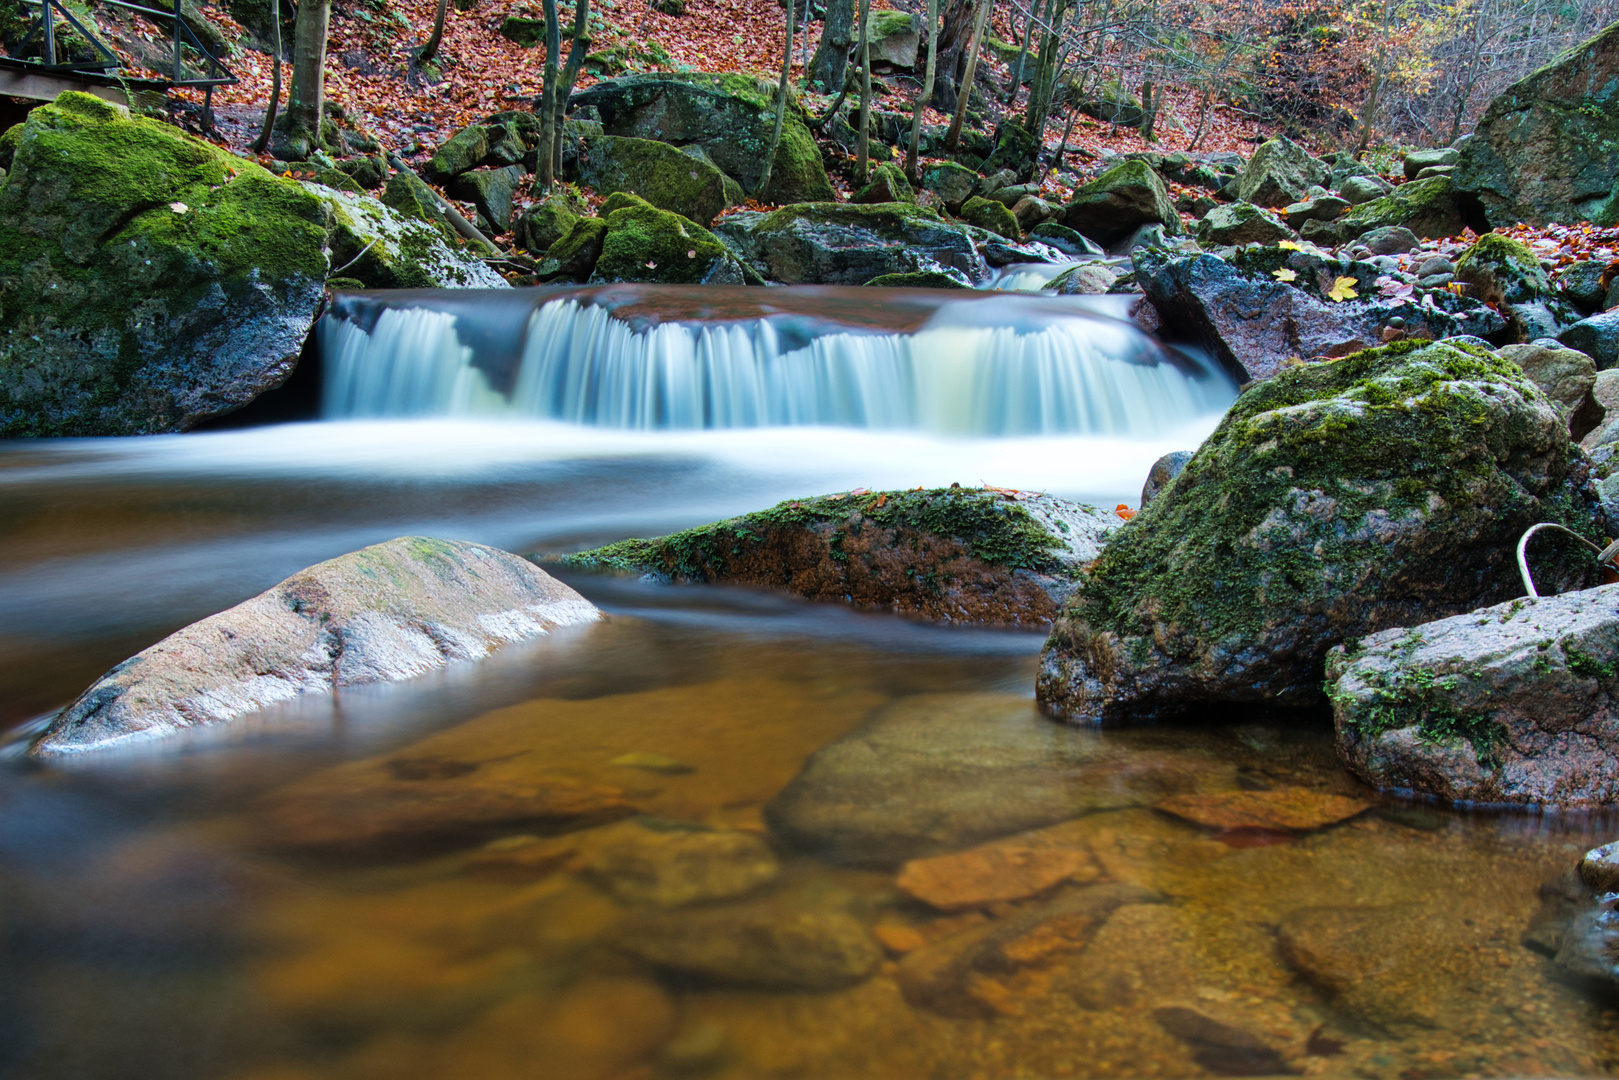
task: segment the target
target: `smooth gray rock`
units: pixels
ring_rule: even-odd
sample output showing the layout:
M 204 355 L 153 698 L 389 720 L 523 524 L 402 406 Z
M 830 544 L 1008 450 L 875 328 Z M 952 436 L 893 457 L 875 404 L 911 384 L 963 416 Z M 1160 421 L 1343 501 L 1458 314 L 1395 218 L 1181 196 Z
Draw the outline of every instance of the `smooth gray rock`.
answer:
M 189 728 L 225 722 L 299 695 L 332 692 L 336 687 L 407 679 L 455 661 L 479 659 L 503 644 L 543 635 L 552 629 L 595 622 L 601 615 L 591 603 L 523 558 L 478 544 L 405 536 L 317 564 L 237 606 L 187 626 L 112 669 L 69 706 L 31 746 L 35 755 L 81 752 L 173 734 Z
M 1328 661 L 1328 696 L 1333 700 L 1339 755 L 1354 773 L 1379 787 L 1408 789 L 1449 799 L 1567 807 L 1604 805 L 1619 800 L 1619 586 L 1611 585 L 1540 598 L 1523 598 L 1414 627 L 1385 630 L 1335 650 Z M 1556 555 L 1548 545 L 1531 554 L 1531 567 L 1544 589 Z
M 1143 508 L 1179 475 L 1193 456 L 1193 451 L 1175 451 L 1162 456 L 1152 465 L 1142 491 L 1139 507 Z
M 1556 335 L 1558 340 L 1569 347 L 1585 353 L 1592 358 L 1600 371 L 1619 365 L 1619 309 L 1594 315 L 1574 324 Z
M 1418 248 L 1420 243 L 1418 237 L 1409 229 L 1399 226 L 1386 226 L 1371 230 L 1361 235 L 1358 242 L 1374 255 L 1391 255 L 1408 253 Z
M 1425 169 L 1437 167 L 1441 168 L 1455 165 L 1460 157 L 1459 151 L 1449 147 L 1435 149 L 1414 151 L 1406 155 L 1403 161 L 1403 170 L 1407 180 L 1417 180 Z
M 1391 185 L 1376 176 L 1355 175 L 1345 178 L 1337 187 L 1338 194 L 1353 205 L 1359 205 L 1384 197 L 1391 189 Z
M 1576 350 L 1559 347 L 1555 341 L 1543 339 L 1535 342 L 1505 346 L 1499 350 L 1500 355 L 1516 363 L 1553 403 L 1569 425 L 1572 439 L 1579 441 L 1603 422 L 1605 410 L 1593 395 L 1598 373 L 1590 357 Z

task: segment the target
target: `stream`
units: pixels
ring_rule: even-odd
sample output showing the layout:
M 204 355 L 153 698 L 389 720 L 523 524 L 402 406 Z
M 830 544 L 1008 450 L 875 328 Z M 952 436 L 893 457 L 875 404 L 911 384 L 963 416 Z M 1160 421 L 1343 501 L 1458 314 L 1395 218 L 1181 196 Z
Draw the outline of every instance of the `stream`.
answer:
M 1398 1079 L 1607 1075 L 1619 1061 L 1619 1015 L 1525 946 L 1543 888 L 1619 826 L 1611 816 L 1501 814 L 1410 803 L 1362 788 L 1335 763 L 1328 715 L 1224 714 L 1127 732 L 1064 728 L 1038 715 L 1032 695 L 1042 634 L 924 623 L 737 588 L 684 586 L 557 571 L 610 618 L 403 683 L 298 701 L 216 729 L 63 762 L 23 759 L 26 735 L 106 669 L 187 623 L 243 600 L 307 565 L 402 534 L 470 540 L 537 557 L 688 527 L 809 494 L 963 484 L 1039 490 L 1105 507 L 1135 502 L 1152 461 L 1204 439 L 1236 391 L 1206 359 L 1166 350 L 1095 307 L 1002 297 L 870 303 L 864 290 L 641 290 L 500 295 L 362 294 L 340 297 L 323 326 L 318 418 L 180 435 L 0 443 L 0 728 L 11 732 L 0 771 L 0 1076 L 25 1078 L 717 1080 L 1314 1075 Z M 900 867 L 1003 836 L 1065 870 L 1041 889 L 964 905 L 925 903 Z M 485 785 L 514 783 L 575 793 L 577 821 L 454 833 L 400 815 L 401 791 L 474 805 Z M 1349 809 L 1311 829 L 1219 828 L 1164 808 L 1275 790 Z M 970 860 L 937 871 L 966 891 L 981 872 Z

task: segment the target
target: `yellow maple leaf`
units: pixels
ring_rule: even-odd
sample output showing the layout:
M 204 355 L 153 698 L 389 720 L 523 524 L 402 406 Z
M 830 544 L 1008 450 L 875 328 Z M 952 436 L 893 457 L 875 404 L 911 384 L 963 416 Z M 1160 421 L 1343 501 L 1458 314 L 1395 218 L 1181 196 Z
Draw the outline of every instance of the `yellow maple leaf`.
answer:
M 1340 302 L 1355 298 L 1359 295 L 1353 286 L 1358 283 L 1354 277 L 1338 277 L 1330 290 L 1326 294 L 1329 298 L 1337 302 Z
M 1282 241 L 1277 244 L 1279 249 L 1293 251 L 1301 251 L 1302 247 L 1297 243 L 1293 241 Z
M 1294 270 L 1286 268 L 1281 268 L 1274 271 L 1273 275 L 1279 282 L 1290 283 L 1296 281 L 1298 275 Z

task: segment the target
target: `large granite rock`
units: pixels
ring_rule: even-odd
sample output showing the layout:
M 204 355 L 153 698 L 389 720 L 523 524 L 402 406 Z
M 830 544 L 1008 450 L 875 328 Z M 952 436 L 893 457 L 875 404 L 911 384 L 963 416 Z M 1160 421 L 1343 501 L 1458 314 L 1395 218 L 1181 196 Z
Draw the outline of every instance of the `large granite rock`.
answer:
M 1554 404 L 1569 426 L 1571 438 L 1579 442 L 1600 426 L 1607 417 L 1607 408 L 1593 396 L 1598 375 L 1591 357 L 1577 350 L 1557 347 L 1555 342 L 1540 341 L 1506 346 L 1497 351 L 1502 357 L 1517 364 Z
M 623 191 L 640 196 L 655 207 L 675 213 L 706 226 L 728 206 L 742 202 L 743 194 L 739 186 L 710 161 L 655 140 L 604 136 L 585 140 L 579 159 L 579 180 L 602 195 Z
M 1490 225 L 1499 227 L 1525 221 L 1537 224 L 1587 220 L 1603 225 L 1619 224 L 1619 25 L 1614 25 L 1507 88 L 1491 102 L 1471 139 L 1462 147 L 1452 178 L 1458 189 L 1471 193 L 1482 203 Z
M 326 276 L 374 245 L 343 274 L 381 286 L 505 285 L 500 276 L 448 249 L 431 225 L 406 220 L 374 200 L 282 178 L 165 124 L 142 118 L 88 95 L 71 92 L 33 111 L 19 130 L 10 172 L 0 179 L 0 436 L 111 435 L 180 430 L 239 407 L 287 378 L 319 309 Z
M 988 277 L 988 267 L 967 228 L 942 219 L 933 211 L 908 203 L 860 205 L 826 202 L 791 205 L 769 213 L 745 211 L 731 214 L 716 225 L 716 233 L 763 278 L 787 284 L 861 284 L 887 274 L 944 272 L 968 285 Z
M 1292 360 L 1345 355 L 1396 337 L 1489 336 L 1505 330 L 1506 320 L 1482 302 L 1440 291 L 1421 304 L 1383 297 L 1376 283 L 1383 273 L 1373 264 L 1308 252 L 1270 248 L 1239 252 L 1229 261 L 1210 255 L 1183 255 L 1145 250 L 1134 258 L 1137 281 L 1159 316 L 1163 332 L 1204 345 L 1238 382 L 1271 377 Z M 1349 278 L 1356 296 L 1339 302 L 1329 295 L 1340 278 Z
M 751 77 L 734 74 L 682 74 L 659 72 L 605 80 L 573 95 L 571 104 L 598 109 L 606 134 L 656 140 L 684 147 L 698 145 L 721 171 L 736 179 L 748 193 L 755 193 L 774 128 L 776 108 L 774 86 Z M 793 102 L 773 161 L 770 186 L 757 197 L 780 204 L 831 200 L 836 198 L 815 142 L 803 120 L 803 109 Z
M 1264 207 L 1280 208 L 1303 201 L 1311 187 L 1327 184 L 1331 171 L 1326 164 L 1313 157 L 1302 147 L 1283 136 L 1278 136 L 1261 145 L 1235 180 L 1235 194 L 1238 200 Z
M 1307 239 L 1318 238 L 1324 242 L 1343 242 L 1380 228 L 1402 226 L 1422 238 L 1437 239 L 1460 235 L 1468 227 L 1480 233 L 1488 229 L 1480 203 L 1470 193 L 1459 191 L 1448 176 L 1438 176 L 1401 185 L 1383 197 L 1361 203 L 1338 220 L 1304 227 L 1303 234 Z
M 1619 802 L 1619 585 L 1520 600 L 1404 629 L 1388 629 L 1335 649 L 1327 667 L 1340 756 L 1355 773 L 1383 788 L 1404 788 L 1453 800 L 1561 806 L 1588 806 Z M 1539 545 L 1530 551 L 1531 569 L 1541 566 Z
M 1072 199 L 1063 211 L 1061 223 L 1104 246 L 1111 246 L 1128 237 L 1140 226 L 1154 223 L 1162 225 L 1166 233 L 1173 235 L 1180 233 L 1180 220 L 1161 178 L 1145 161 L 1131 160 L 1115 166 L 1076 190 Z
M 678 581 L 734 582 L 784 590 L 813 599 L 842 601 L 945 621 L 1048 625 L 1071 590 L 1080 566 L 1097 556 L 1103 539 L 1123 522 L 1115 515 L 1045 495 L 954 488 L 836 495 L 786 502 L 764 511 L 652 540 L 629 540 L 567 557 L 568 565 L 611 568 Z
M 1303 706 L 1318 702 L 1327 651 L 1344 640 L 1504 601 L 1519 591 L 1513 547 L 1527 525 L 1548 520 L 1593 533 L 1593 506 L 1559 411 L 1516 367 L 1488 350 L 1440 343 L 1379 347 L 1336 362 L 1302 365 L 1246 390 L 1174 482 L 1107 542 L 1057 623 L 1043 653 L 1036 693 L 1050 712 L 1079 721 L 1113 724 L 1171 715 L 1221 701 Z M 1594 563 L 1585 555 L 1564 566 L 1551 556 L 1541 566 L 1544 587 L 1587 580 Z
M 172 734 L 189 728 L 224 722 L 303 694 L 332 692 L 336 687 L 406 679 L 454 661 L 481 658 L 503 644 L 542 635 L 554 628 L 595 622 L 601 615 L 587 600 L 520 557 L 477 544 L 406 536 L 313 566 L 237 606 L 187 626 L 109 671 L 65 710 L 31 746 L 35 755 L 79 752 Z

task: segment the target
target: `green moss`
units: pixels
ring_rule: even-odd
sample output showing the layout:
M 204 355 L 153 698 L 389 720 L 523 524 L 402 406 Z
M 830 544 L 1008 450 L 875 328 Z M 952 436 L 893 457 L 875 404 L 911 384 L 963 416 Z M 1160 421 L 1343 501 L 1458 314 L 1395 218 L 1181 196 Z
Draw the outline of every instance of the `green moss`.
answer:
M 866 522 L 880 528 L 907 529 L 962 541 L 974 557 L 990 565 L 1068 576 L 1072 573 L 1055 555 L 1063 546 L 1022 507 L 994 492 L 957 488 L 918 491 L 873 492 L 861 495 L 833 495 L 785 501 L 767 510 L 659 538 L 628 540 L 564 558 L 566 565 L 666 575 L 676 580 L 711 581 L 731 555 L 738 554 L 773 531 L 830 525 L 860 529 Z M 835 557 L 840 533 L 831 538 Z
M 894 273 L 881 275 L 866 282 L 866 286 L 875 287 L 971 290 L 971 286 L 965 284 L 956 278 L 941 272 L 916 272 L 914 273 Z
M 1458 201 L 1455 187 L 1449 177 L 1440 176 L 1401 185 L 1388 195 L 1356 206 L 1334 224 L 1350 235 L 1359 235 L 1372 229 L 1387 226 L 1404 226 L 1423 238 L 1438 239 L 1460 234 L 1470 223 Z
M 1021 231 L 1015 217 L 1009 209 L 999 202 L 980 197 L 972 197 L 962 206 L 959 216 L 968 223 L 1016 242 L 1021 239 Z
M 591 280 L 608 282 L 627 281 L 673 283 L 698 283 L 713 280 L 717 263 L 732 261 L 729 250 L 707 230 L 679 215 L 646 204 L 621 206 L 606 213 L 607 232 Z
M 543 279 L 567 278 L 581 282 L 590 276 L 600 256 L 608 230 L 607 222 L 602 217 L 579 218 L 564 236 L 549 248 L 537 271 L 537 276 Z M 615 195 L 608 203 L 619 197 Z
M 1473 285 L 1480 298 L 1493 303 L 1520 303 L 1534 300 L 1539 295 L 1551 291 L 1550 281 L 1533 249 L 1524 244 L 1492 231 L 1483 235 L 1457 260 L 1456 279 Z
M 604 136 L 588 140 L 580 169 L 580 181 L 600 193 L 625 192 L 639 195 L 652 205 L 702 222 L 711 222 L 728 204 L 725 175 L 709 161 L 686 154 L 667 143 L 645 139 Z

